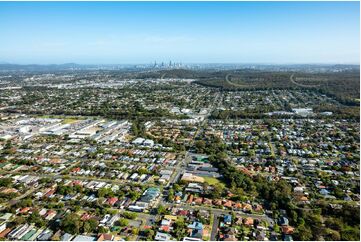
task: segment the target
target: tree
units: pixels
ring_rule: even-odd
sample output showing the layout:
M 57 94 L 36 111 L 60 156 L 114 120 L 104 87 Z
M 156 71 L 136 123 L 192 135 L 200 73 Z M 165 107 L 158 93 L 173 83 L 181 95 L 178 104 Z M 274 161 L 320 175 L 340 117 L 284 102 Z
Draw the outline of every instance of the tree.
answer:
M 137 171 L 139 175 L 146 174 L 148 174 L 148 170 L 146 168 L 142 167 L 143 168 L 138 169 L 138 171 Z
M 340 199 L 342 199 L 343 198 L 345 194 L 341 188 L 337 187 L 336 187 L 333 192 L 336 197 Z
M 133 199 L 133 201 L 138 199 L 141 195 L 139 192 L 135 191 L 130 191 L 128 192 L 128 196 L 132 201 Z
M 66 232 L 72 234 L 78 234 L 80 233 L 81 223 L 80 217 L 78 215 L 74 213 L 70 213 L 65 216 L 61 223 L 61 228 Z
M 24 224 L 26 221 L 24 217 L 21 217 L 19 216 L 15 218 L 13 222 L 16 226 L 17 225 Z
M 98 225 L 98 221 L 96 219 L 92 218 L 84 222 L 83 228 L 84 232 L 88 233 L 96 231 Z
M 127 219 L 123 218 L 121 218 L 121 220 L 120 218 L 118 222 L 120 227 L 123 227 L 128 226 L 129 222 Z
M 278 224 L 275 224 L 273 228 L 276 233 L 280 233 L 280 228 Z
M 0 187 L 10 187 L 11 184 L 12 186 L 12 178 L 1 178 L 0 181 Z
M 41 227 L 45 226 L 46 224 L 45 220 L 41 217 L 37 211 L 35 211 L 27 218 L 29 219 L 27 219 L 29 223 L 34 223 L 36 226 Z
M 108 228 L 101 226 L 99 226 L 98 229 L 98 233 L 107 233 L 108 232 Z
M 325 234 L 322 236 L 326 239 L 324 240 L 340 241 L 341 239 L 340 233 L 337 231 L 330 229 L 326 229 Z
M 203 152 L 206 146 L 206 145 L 205 141 L 201 140 L 199 140 L 195 142 L 195 146 L 198 152 L 201 153 Z
M 135 219 L 137 216 L 137 214 L 132 212 L 125 212 L 122 214 L 125 218 L 130 219 Z
M 163 205 L 159 205 L 157 209 L 157 213 L 158 215 L 162 215 L 166 214 L 166 209 Z
M 177 193 L 177 191 L 181 191 L 181 189 L 180 185 L 175 183 L 173 186 L 173 188 Z
M 304 225 L 301 225 L 296 228 L 296 231 L 294 235 L 297 241 L 298 240 L 304 241 L 311 240 L 313 236 L 312 234 L 312 230 L 309 227 Z
M 151 229 L 147 229 L 143 231 L 144 236 L 146 236 L 147 240 L 152 240 L 154 239 L 155 231 Z
M 187 235 L 186 225 L 184 220 L 181 216 L 180 218 L 178 218 L 175 222 L 173 226 L 174 230 L 175 231 L 173 231 L 176 236 L 177 236 L 178 240 L 179 240 Z
M 171 187 L 171 189 L 169 189 L 168 195 L 168 199 L 169 201 L 173 201 L 174 199 L 174 191 Z
M 138 235 L 139 231 L 139 229 L 135 227 L 133 227 L 132 230 L 132 234 L 134 235 Z
M 291 209 L 290 215 L 290 219 L 294 222 L 292 223 L 296 223 L 297 221 L 298 215 L 296 211 L 292 210 Z
M 211 195 L 211 196 L 213 199 L 217 199 L 222 197 L 223 188 L 221 184 L 217 183 L 213 185 L 213 189 Z
M 110 189 L 104 188 L 100 188 L 98 191 L 98 197 L 102 198 L 105 197 L 114 196 L 114 192 Z
M 245 195 L 244 190 L 241 188 L 235 188 L 233 193 L 239 198 L 240 198 Z
M 341 231 L 343 227 L 343 224 L 341 220 L 342 219 L 330 217 L 326 219 L 325 224 L 328 228 L 339 231 Z
M 341 231 L 341 240 L 354 241 L 359 241 L 360 237 L 360 231 L 359 227 L 355 227 L 347 226 L 346 228 Z
M 84 222 L 83 229 L 84 232 L 86 233 L 90 233 L 92 231 L 90 227 L 90 224 L 88 222 Z
M 22 200 L 15 205 L 18 207 L 31 207 L 33 204 L 32 200 L 28 198 L 29 199 L 27 199 Z

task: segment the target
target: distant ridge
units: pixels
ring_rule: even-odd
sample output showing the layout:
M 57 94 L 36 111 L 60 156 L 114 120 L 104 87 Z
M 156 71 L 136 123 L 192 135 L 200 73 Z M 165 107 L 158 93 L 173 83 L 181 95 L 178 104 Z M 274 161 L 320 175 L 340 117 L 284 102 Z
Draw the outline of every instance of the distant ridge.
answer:
M 87 67 L 83 65 L 79 65 L 75 63 L 55 64 L 44 65 L 36 64 L 28 64 L 24 65 L 18 64 L 11 64 L 3 62 L 0 62 L 0 70 L 5 71 L 53 71 L 62 70 L 81 69 Z
M 180 68 L 168 68 L 160 69 L 156 68 L 152 65 L 146 64 L 79 64 L 75 63 L 53 64 L 15 64 L 4 62 L 0 62 L 0 71 L 64 71 L 87 70 L 142 70 L 140 69 L 147 70 L 156 71 L 156 72 L 177 77 L 179 76 L 193 78 L 193 73 L 189 70 L 219 70 L 217 71 L 226 70 L 238 70 L 243 69 L 277 71 L 305 71 L 315 69 L 321 70 L 325 72 L 335 69 L 355 69 L 359 71 L 360 65 L 352 64 L 259 64 L 215 63 L 196 63 L 188 64 L 184 67 Z

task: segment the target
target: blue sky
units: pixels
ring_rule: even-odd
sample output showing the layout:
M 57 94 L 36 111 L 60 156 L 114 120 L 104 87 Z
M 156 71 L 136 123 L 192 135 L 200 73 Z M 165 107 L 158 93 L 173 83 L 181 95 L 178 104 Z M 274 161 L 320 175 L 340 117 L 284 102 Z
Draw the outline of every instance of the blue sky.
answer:
M 360 47 L 359 2 L 0 2 L 0 61 L 14 63 L 36 63 L 40 64 L 73 62 L 87 64 L 149 63 L 155 61 L 181 61 L 185 63 L 359 63 Z

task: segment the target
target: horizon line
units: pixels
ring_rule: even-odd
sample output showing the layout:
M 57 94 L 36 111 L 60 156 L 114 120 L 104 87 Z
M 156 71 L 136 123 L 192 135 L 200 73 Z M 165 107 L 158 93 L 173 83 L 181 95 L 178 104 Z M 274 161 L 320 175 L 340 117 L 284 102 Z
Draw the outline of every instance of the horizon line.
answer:
M 192 62 L 172 61 L 173 64 L 177 64 L 181 63 L 183 65 L 239 65 L 356 65 L 360 66 L 360 62 L 356 63 L 354 62 L 345 63 L 335 62 Z M 69 64 L 89 66 L 96 65 L 110 65 L 108 66 L 115 65 L 149 65 L 154 64 L 154 60 L 153 62 L 149 62 L 145 63 L 145 62 L 122 63 L 82 63 L 74 62 L 52 63 L 16 63 L 4 62 L 0 62 L 0 65 L 64 65 Z M 157 62 L 157 64 L 163 63 L 168 64 L 170 60 L 166 61 Z

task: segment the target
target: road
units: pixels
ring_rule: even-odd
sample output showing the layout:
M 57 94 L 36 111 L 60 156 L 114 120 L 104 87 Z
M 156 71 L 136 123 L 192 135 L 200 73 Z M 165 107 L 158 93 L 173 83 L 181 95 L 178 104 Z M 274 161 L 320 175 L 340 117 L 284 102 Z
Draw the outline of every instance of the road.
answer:
M 218 230 L 219 220 L 219 216 L 218 216 L 214 214 L 212 214 L 213 218 L 213 222 L 212 227 L 210 240 L 213 241 L 217 241 L 217 238 L 216 238 Z
M 198 209 L 207 210 L 211 212 L 213 214 L 217 216 L 224 214 L 230 214 L 232 211 L 232 210 L 215 208 L 211 207 L 202 206 L 192 205 L 183 204 L 179 204 L 174 206 L 179 208 L 186 209 Z M 250 217 L 254 219 L 263 220 L 267 221 L 268 223 L 272 224 L 274 223 L 273 219 L 264 214 L 251 214 L 240 211 L 233 210 L 233 211 L 236 215 L 237 214 L 244 217 Z
M 193 206 L 185 204 L 181 204 L 175 205 L 172 203 L 167 203 L 165 198 L 162 194 L 157 202 L 157 203 L 167 207 L 171 206 L 175 206 L 179 208 L 191 210 L 197 209 L 208 210 L 213 217 L 213 221 L 211 235 L 211 240 L 216 240 L 216 237 L 220 218 L 223 214 L 227 214 L 231 213 L 231 210 L 226 210 L 222 209 L 203 206 Z M 33 172 L 22 172 L 23 175 L 28 174 L 34 175 L 43 178 L 50 178 L 53 180 L 60 178 L 64 179 L 65 178 L 69 179 L 82 180 L 90 180 L 95 181 L 108 182 L 112 184 L 116 184 L 123 185 L 128 183 L 117 179 L 110 179 L 98 178 L 82 176 L 78 176 L 58 174 L 40 174 Z M 203 129 L 207 124 L 208 118 L 216 108 L 221 107 L 222 103 L 222 96 L 221 92 L 216 92 L 212 103 L 209 107 L 208 113 L 204 115 L 202 120 L 198 123 L 197 128 L 189 144 L 191 146 L 193 146 L 196 139 Z M 181 162 L 176 165 L 174 173 L 170 180 L 168 187 L 177 181 L 184 171 L 184 170 L 188 163 L 192 160 L 191 153 L 185 150 L 184 157 Z M 152 226 L 157 218 L 157 216 L 149 214 L 138 213 L 138 219 L 142 221 L 142 225 L 148 225 Z M 250 217 L 261 220 L 265 220 L 272 224 L 273 224 L 273 220 L 266 215 L 248 214 L 244 213 L 240 211 L 234 211 L 235 213 L 245 217 Z M 17 203 L 21 199 L 31 194 L 35 191 L 41 187 L 33 188 L 29 190 L 25 193 L 18 197 L 13 200 L 13 204 Z M 82 160 L 79 160 L 66 169 L 69 171 L 77 165 L 79 165 Z M 0 211 L 5 208 L 4 206 Z
M 217 92 L 212 104 L 211 105 L 208 113 L 203 116 L 203 121 L 199 122 L 196 130 L 190 142 L 189 146 L 192 147 L 198 134 L 203 127 L 204 127 L 208 120 L 208 118 L 215 109 L 217 107 L 221 104 L 221 101 L 218 101 L 218 100 L 220 96 L 220 92 Z M 185 151 L 184 157 L 182 161 L 178 163 L 176 167 L 175 166 L 175 171 L 171 178 L 168 186 L 170 186 L 174 184 L 179 178 L 187 165 L 192 159 L 192 158 L 189 151 Z
M 294 79 L 294 75 L 293 73 L 290 77 L 290 81 L 294 84 L 301 87 L 314 88 L 320 87 L 321 86 L 320 84 L 314 85 L 309 85 L 297 83 Z
M 143 213 L 138 213 L 137 216 L 137 220 L 141 220 L 142 221 L 142 225 L 143 227 L 146 226 L 152 226 L 154 225 L 154 221 L 156 221 L 157 217 L 156 215 L 145 214 Z M 136 241 L 140 241 L 142 239 L 146 239 L 143 236 L 139 235 L 138 234 Z
M 3 206 L 0 208 L 0 212 L 1 211 L 8 207 L 9 206 L 15 205 L 17 203 L 22 199 L 28 196 L 33 193 L 37 190 L 40 189 L 41 186 L 40 186 L 36 188 L 32 188 L 21 195 L 13 199 L 6 203 L 7 204 Z
M 213 221 L 211 233 L 211 241 L 215 241 L 217 240 L 216 236 L 217 236 L 219 222 L 221 217 L 226 214 L 231 214 L 232 210 L 227 210 L 216 208 L 201 206 L 182 204 L 180 205 L 176 205 L 176 207 L 189 210 L 190 209 L 197 209 L 208 210 L 211 214 L 212 217 L 213 215 Z M 234 211 L 233 209 L 234 213 L 243 217 L 252 217 L 250 218 L 266 221 L 271 225 L 273 226 L 274 224 L 274 220 L 266 215 L 251 214 L 245 213 L 241 211 Z
M 68 175 L 56 174 L 48 173 L 48 174 L 32 172 L 25 171 L 23 172 L 14 172 L 10 174 L 17 175 L 15 174 L 27 175 L 31 175 L 36 176 L 42 178 L 49 178 L 53 180 L 60 179 L 58 178 L 65 179 L 81 180 L 90 181 L 105 182 L 113 184 L 122 185 L 130 184 L 134 184 L 136 182 L 129 181 L 125 181 L 117 179 L 99 178 L 98 178 L 87 176 Z M 0 174 L 9 174 L 8 170 L 6 173 L 0 172 Z

